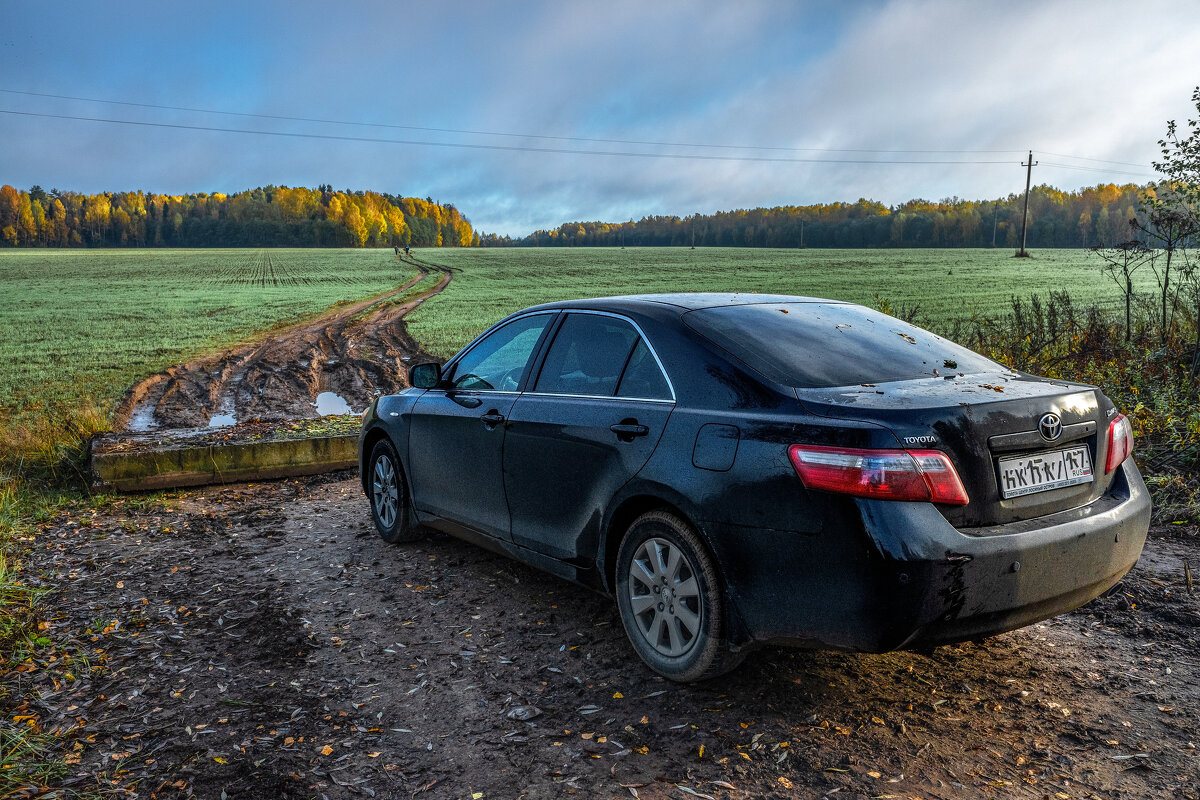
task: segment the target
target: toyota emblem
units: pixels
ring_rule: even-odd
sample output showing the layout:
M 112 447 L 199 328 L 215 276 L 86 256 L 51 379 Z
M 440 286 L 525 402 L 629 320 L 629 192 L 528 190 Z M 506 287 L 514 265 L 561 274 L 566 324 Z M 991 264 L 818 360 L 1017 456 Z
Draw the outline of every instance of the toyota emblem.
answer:
M 1043 438 L 1047 441 L 1056 441 L 1062 434 L 1062 424 L 1061 419 L 1057 413 L 1047 413 L 1041 417 L 1038 424 L 1038 428 Z

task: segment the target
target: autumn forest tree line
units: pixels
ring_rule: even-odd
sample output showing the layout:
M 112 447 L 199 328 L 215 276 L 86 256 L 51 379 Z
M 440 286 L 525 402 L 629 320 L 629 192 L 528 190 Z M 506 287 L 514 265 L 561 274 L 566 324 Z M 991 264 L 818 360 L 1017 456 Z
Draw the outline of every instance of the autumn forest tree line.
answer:
M 367 191 L 335 191 L 327 185 L 315 189 L 268 186 L 235 193 L 168 195 L 140 191 L 90 194 L 44 190 L 38 185 L 25 191 L 6 185 L 0 187 L 0 247 L 190 247 L 257 246 L 325 247 L 470 246 L 478 243 L 479 236 L 454 205 Z
M 934 202 L 917 199 L 893 207 L 865 199 L 854 202 L 748 209 L 687 216 L 649 216 L 626 222 L 571 222 L 519 238 L 483 234 L 480 243 L 485 246 L 688 246 L 858 248 L 912 247 L 1019 247 L 1024 197 L 1018 193 L 994 200 L 973 201 L 954 198 Z M 1029 200 L 1028 246 L 1044 248 L 1078 248 L 1113 244 L 1130 239 L 1129 218 L 1145 216 L 1140 201 L 1145 187 L 1105 184 L 1070 192 L 1043 185 L 1032 189 Z
M 872 200 L 737 210 L 687 216 L 649 216 L 625 222 L 572 222 L 517 238 L 477 232 L 453 205 L 368 191 L 336 191 L 325 185 L 313 189 L 269 186 L 231 194 L 166 195 L 136 191 L 90 195 L 31 187 L 28 191 L 0 186 L 0 247 L 160 247 L 285 246 L 301 247 L 484 246 L 689 246 L 854 248 L 897 247 L 1019 247 L 1023 196 L 1016 193 L 996 200 L 975 201 L 952 198 L 935 202 L 918 199 L 891 207 Z M 1114 244 L 1129 239 L 1129 220 L 1146 215 L 1140 202 L 1145 186 L 1104 184 L 1069 192 L 1044 185 L 1032 188 L 1029 203 L 1028 246 L 1046 248 L 1075 248 Z

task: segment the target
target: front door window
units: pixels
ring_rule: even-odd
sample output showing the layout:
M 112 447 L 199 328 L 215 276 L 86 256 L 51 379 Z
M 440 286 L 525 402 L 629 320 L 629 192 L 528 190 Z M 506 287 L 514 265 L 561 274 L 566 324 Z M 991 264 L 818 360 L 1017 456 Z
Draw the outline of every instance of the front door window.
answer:
M 536 314 L 517 319 L 490 334 L 472 347 L 454 366 L 451 382 L 457 389 L 491 390 L 513 392 L 518 389 L 524 371 L 544 329 L 554 315 L 548 314 Z

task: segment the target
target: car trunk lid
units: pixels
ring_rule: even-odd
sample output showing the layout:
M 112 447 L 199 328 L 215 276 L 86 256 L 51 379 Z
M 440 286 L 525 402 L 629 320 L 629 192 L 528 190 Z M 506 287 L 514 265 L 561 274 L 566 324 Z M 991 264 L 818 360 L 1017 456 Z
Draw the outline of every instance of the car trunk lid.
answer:
M 997 371 L 828 388 L 796 389 L 797 397 L 813 414 L 875 422 L 892 430 L 902 448 L 943 450 L 950 456 L 971 500 L 966 506 L 939 506 L 947 519 L 958 528 L 988 526 L 1028 519 L 1084 505 L 1103 495 L 1112 476 L 1104 474 L 1108 426 L 1116 410 L 1095 387 L 1042 378 L 1013 371 Z

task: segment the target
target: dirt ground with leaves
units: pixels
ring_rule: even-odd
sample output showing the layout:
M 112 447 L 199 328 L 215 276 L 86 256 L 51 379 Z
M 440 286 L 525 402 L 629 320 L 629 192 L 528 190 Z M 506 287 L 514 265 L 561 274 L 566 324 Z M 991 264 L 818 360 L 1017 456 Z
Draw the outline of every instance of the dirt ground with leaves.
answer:
M 75 792 L 148 798 L 530 798 L 589 797 L 1200 798 L 1200 598 L 1187 592 L 1183 562 L 1200 568 L 1200 533 L 1178 526 L 1155 530 L 1140 564 L 1117 590 L 1075 613 L 995 639 L 918 654 L 863 655 L 763 649 L 732 675 L 701 686 L 676 686 L 649 673 L 628 646 L 612 601 L 470 545 L 437 534 L 394 548 L 375 537 L 356 476 L 344 473 L 304 480 L 197 490 L 151 499 L 128 498 L 64 513 L 29 541 L 28 578 L 53 590 L 41 606 L 44 643 L 25 671 L 5 676 L 10 721 L 55 740 L 66 771 L 55 784 L 8 796 L 70 796 Z

